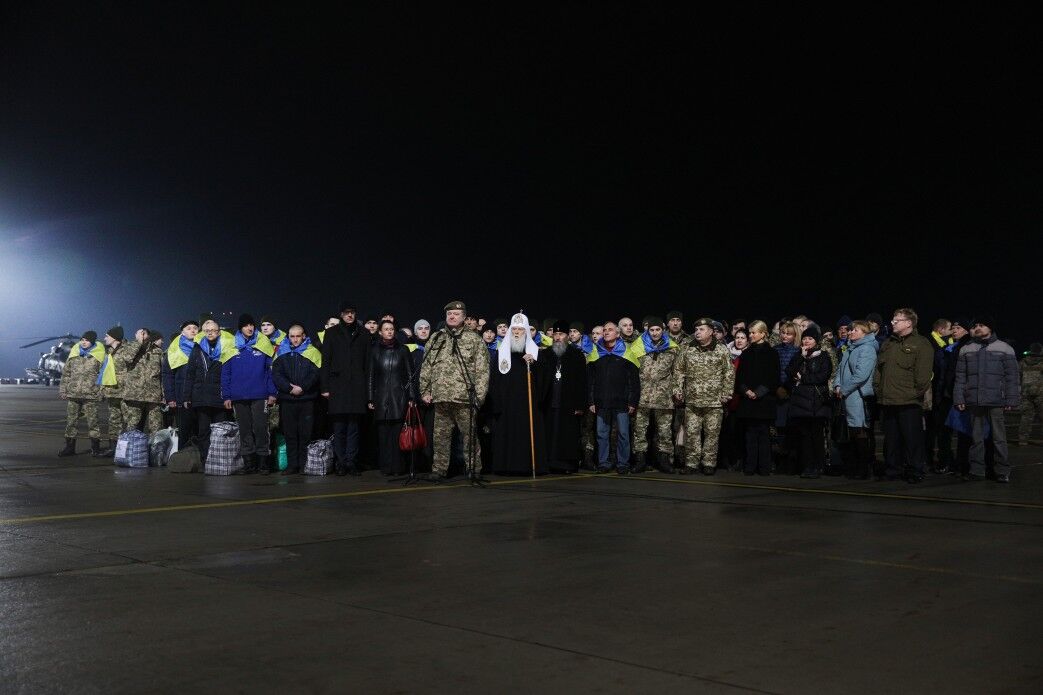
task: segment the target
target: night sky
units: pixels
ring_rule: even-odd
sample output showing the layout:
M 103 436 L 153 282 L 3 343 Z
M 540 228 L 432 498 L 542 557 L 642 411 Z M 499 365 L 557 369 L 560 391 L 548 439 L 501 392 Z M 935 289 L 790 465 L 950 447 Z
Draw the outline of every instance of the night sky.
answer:
M 591 321 L 683 309 L 687 324 L 700 315 L 769 319 L 805 312 L 823 323 L 911 304 L 927 324 L 938 315 L 992 313 L 1001 335 L 1037 341 L 1041 169 L 1038 37 L 1026 17 L 1004 16 L 918 19 L 907 16 L 685 16 L 597 3 L 459 12 L 441 6 L 380 3 L 317 16 L 290 5 L 219 10 L 179 3 L 148 9 L 105 2 L 3 10 L 0 24 L 0 375 L 19 375 L 38 353 L 13 347 L 35 336 L 144 324 L 169 331 L 203 311 L 274 313 L 280 324 L 297 317 L 314 329 L 343 298 L 357 301 L 364 315 L 389 309 L 410 324 L 420 315 L 437 322 L 444 302 L 459 298 L 490 319 L 524 308 L 533 319 L 550 316 Z

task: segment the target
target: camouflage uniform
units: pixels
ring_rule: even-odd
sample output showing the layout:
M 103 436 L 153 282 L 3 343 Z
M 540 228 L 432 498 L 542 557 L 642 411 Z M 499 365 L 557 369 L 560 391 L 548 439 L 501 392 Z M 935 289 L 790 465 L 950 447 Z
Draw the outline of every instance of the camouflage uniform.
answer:
M 685 407 L 674 406 L 671 429 L 672 431 L 674 454 L 677 459 L 679 464 L 682 463 L 681 459 L 684 455 L 684 445 L 676 446 L 678 436 L 684 431 Z M 680 347 L 685 347 L 694 339 L 692 335 L 688 334 L 682 330 L 677 336 L 667 333 L 667 336 L 676 343 Z
M 672 348 L 661 352 L 641 355 L 638 359 L 640 376 L 641 393 L 636 414 L 636 425 L 633 451 L 637 454 L 647 452 L 648 446 L 646 434 L 650 423 L 650 419 L 654 418 L 656 425 L 655 441 L 657 451 L 671 456 L 673 452 L 673 441 L 671 427 L 674 407 L 672 399 L 674 377 L 672 373 L 680 348 Z
M 126 376 L 126 364 L 123 360 L 129 360 L 126 347 L 127 343 L 122 342 L 114 349 L 106 347 L 106 353 L 113 362 L 116 378 L 116 384 L 112 386 L 101 386 L 101 394 L 108 405 L 109 413 L 108 436 L 110 440 L 115 441 L 120 433 L 125 430 L 125 423 L 123 415 L 123 383 Z
M 134 366 L 134 359 L 142 345 L 137 342 L 127 342 L 119 353 L 120 359 L 116 364 L 118 377 L 122 386 L 122 412 L 125 430 L 136 429 L 141 425 L 142 417 L 146 419 L 145 431 L 151 434 L 163 428 L 163 414 L 161 409 L 163 402 L 161 375 L 163 351 L 157 347 L 151 345 Z
M 1043 419 L 1043 357 L 1028 355 L 1020 363 L 1022 397 L 1020 405 L 1019 445 L 1027 445 L 1034 420 L 1038 418 Z
M 729 350 L 722 344 L 716 341 L 707 348 L 703 348 L 694 341 L 682 349 L 674 364 L 674 395 L 685 403 L 686 460 L 685 465 L 690 469 L 697 468 L 701 459 L 704 467 L 711 468 L 716 466 L 718 445 L 723 417 L 722 397 L 733 394 L 735 374 Z
M 429 395 L 433 397 L 434 419 L 432 436 L 433 452 L 432 472 L 444 476 L 448 471 L 453 428 L 457 428 L 461 434 L 465 460 L 470 461 L 468 382 L 461 370 L 461 357 L 476 391 L 476 406 L 480 407 L 486 398 L 490 379 L 489 351 L 479 334 L 460 326 L 455 329 L 443 328 L 432 335 L 427 343 L 419 378 L 420 396 Z M 480 466 L 480 451 L 476 435 L 474 461 Z M 454 348 L 454 343 L 459 349 L 459 357 Z
M 100 372 L 101 363 L 91 355 L 78 356 L 78 347 L 74 347 L 63 369 L 58 395 L 67 399 L 67 424 L 65 430 L 65 438 L 75 438 L 77 434 L 77 421 L 81 414 L 86 417 L 90 439 L 100 439 L 100 432 L 97 411 L 100 388 L 96 383 Z

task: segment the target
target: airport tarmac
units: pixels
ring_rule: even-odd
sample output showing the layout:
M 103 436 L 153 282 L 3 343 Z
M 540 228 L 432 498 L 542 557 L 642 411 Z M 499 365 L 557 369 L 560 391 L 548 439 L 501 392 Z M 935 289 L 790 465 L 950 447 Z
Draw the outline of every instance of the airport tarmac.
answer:
M 817 693 L 1037 693 L 1043 691 L 1043 498 L 1043 447 L 1012 447 L 1013 481 L 1008 485 L 931 475 L 922 483 L 857 482 L 839 478 L 747 477 L 726 471 L 711 477 L 587 475 L 492 479 L 484 490 L 458 482 L 401 486 L 370 470 L 361 478 L 176 475 L 164 469 L 126 470 L 85 454 L 59 460 L 65 409 L 53 387 L 0 385 L 0 692 L 704 693 L 728 692 Z

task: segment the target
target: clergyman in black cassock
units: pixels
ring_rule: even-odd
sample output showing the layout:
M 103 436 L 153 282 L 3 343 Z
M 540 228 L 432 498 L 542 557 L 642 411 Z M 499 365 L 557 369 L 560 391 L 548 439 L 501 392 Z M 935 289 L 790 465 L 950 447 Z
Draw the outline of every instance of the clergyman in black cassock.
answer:
M 557 321 L 553 329 L 553 345 L 548 349 L 541 351 L 539 361 L 541 372 L 547 377 L 548 385 L 543 406 L 547 443 L 547 458 L 549 471 L 559 473 L 572 473 L 577 472 L 582 455 L 581 444 L 581 429 L 582 419 L 587 409 L 587 372 L 586 357 L 582 350 L 568 341 L 569 322 Z

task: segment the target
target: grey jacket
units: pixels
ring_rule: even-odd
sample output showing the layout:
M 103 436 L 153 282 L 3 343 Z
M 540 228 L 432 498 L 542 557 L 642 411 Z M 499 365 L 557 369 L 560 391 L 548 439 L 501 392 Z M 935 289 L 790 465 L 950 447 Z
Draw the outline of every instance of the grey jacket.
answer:
M 1020 400 L 1020 386 L 1017 360 L 1012 348 L 993 334 L 988 339 L 971 341 L 961 348 L 957 360 L 956 376 L 953 394 L 953 404 L 960 405 L 994 407 L 1018 407 Z

